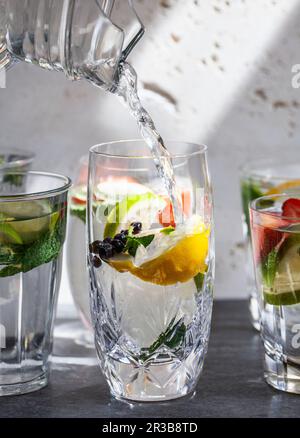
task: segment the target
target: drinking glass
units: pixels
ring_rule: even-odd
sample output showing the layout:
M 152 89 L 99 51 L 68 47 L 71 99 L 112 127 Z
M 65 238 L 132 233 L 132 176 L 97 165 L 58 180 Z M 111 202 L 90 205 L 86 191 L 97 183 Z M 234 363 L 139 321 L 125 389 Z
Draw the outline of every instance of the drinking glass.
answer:
M 54 174 L 38 172 L 17 172 L 11 173 L 0 171 L 0 366 L 0 395 L 12 395 L 30 392 L 41 388 L 47 384 L 49 372 L 49 356 L 52 350 L 52 331 L 61 273 L 62 249 L 65 237 L 67 206 L 67 194 L 71 181 L 66 177 Z
M 101 367 L 113 395 L 120 399 L 139 401 L 157 401 L 173 399 L 186 395 L 194 390 L 203 366 L 210 331 L 214 276 L 214 233 L 211 184 L 207 166 L 206 147 L 180 142 L 168 142 L 167 146 L 172 156 L 178 191 L 182 197 L 181 218 L 175 222 L 172 206 L 163 181 L 158 175 L 154 162 L 144 142 L 137 140 L 96 145 L 90 149 L 88 197 L 88 257 L 90 281 L 91 314 L 95 332 L 95 344 Z
M 266 381 L 272 386 L 280 390 L 295 393 L 300 393 L 300 246 L 300 195 L 285 194 L 283 195 L 273 195 L 259 198 L 251 203 L 250 213 L 253 250 L 253 258 L 255 267 L 257 287 L 259 294 L 261 314 L 261 334 L 264 346 L 264 373 Z
M 4 169 L 9 173 L 21 171 L 28 171 L 32 164 L 35 157 L 34 153 L 16 148 L 4 147 L 0 146 L 0 170 L 2 170 L 2 177 L 5 178 L 5 174 Z
M 72 296 L 80 317 L 85 328 L 92 334 L 92 326 L 90 312 L 88 285 L 89 283 L 86 262 L 86 220 L 87 198 L 88 161 L 88 156 L 84 156 L 80 159 L 77 172 L 75 177 L 73 186 L 70 192 L 70 216 L 69 221 L 68 244 L 69 250 L 67 254 L 68 264 L 68 272 Z M 87 334 L 84 339 L 89 339 Z
M 283 193 L 300 189 L 300 167 L 297 162 L 291 163 L 284 163 L 270 159 L 263 159 L 248 163 L 240 169 L 240 179 L 243 213 L 242 219 L 245 248 L 246 268 L 246 274 L 247 290 L 249 297 L 249 306 L 251 321 L 254 328 L 260 330 L 260 313 L 254 274 L 251 250 L 250 228 L 249 215 L 249 203 L 254 200 L 262 196 Z

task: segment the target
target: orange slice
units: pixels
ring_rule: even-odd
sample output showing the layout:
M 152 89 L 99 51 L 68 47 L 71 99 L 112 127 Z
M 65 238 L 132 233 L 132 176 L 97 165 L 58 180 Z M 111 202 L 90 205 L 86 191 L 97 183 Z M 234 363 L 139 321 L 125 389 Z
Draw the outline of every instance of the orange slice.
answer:
M 280 194 L 285 192 L 291 189 L 299 189 L 300 191 L 300 179 L 296 179 L 296 180 L 287 181 L 276 186 L 267 191 L 265 194 L 266 195 Z
M 207 268 L 206 261 L 209 245 L 209 230 L 205 229 L 203 232 L 191 235 L 187 235 L 178 241 L 178 243 L 155 258 L 145 262 L 139 266 L 135 266 L 132 257 L 128 255 L 123 255 L 110 259 L 108 263 L 119 272 L 128 272 L 145 281 L 160 285 L 171 285 L 179 282 L 183 283 L 188 281 L 194 277 L 199 273 L 205 273 Z

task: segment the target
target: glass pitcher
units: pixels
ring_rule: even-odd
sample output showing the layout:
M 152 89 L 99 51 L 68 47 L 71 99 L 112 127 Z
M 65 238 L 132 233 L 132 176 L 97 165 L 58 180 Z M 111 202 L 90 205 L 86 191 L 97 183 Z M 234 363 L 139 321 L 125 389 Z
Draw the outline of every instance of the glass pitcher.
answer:
M 84 78 L 103 88 L 109 89 L 113 86 L 119 62 L 126 57 L 144 33 L 144 28 L 133 7 L 131 0 L 0 0 L 0 68 L 9 67 L 19 60 L 28 62 L 49 70 L 63 71 L 69 79 L 76 80 Z

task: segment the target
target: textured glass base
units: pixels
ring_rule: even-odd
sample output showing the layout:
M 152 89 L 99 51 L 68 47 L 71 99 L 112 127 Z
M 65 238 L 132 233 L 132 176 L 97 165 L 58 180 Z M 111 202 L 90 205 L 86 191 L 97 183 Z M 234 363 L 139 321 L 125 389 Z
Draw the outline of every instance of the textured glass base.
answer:
M 260 315 L 258 302 L 256 294 L 256 290 L 255 292 L 252 292 L 249 298 L 249 307 L 251 320 L 252 326 L 253 326 L 255 330 L 260 331 Z
M 119 399 L 142 402 L 164 401 L 179 398 L 187 395 L 194 391 L 202 366 L 197 365 L 197 376 L 189 364 L 180 360 L 168 361 L 164 363 L 148 365 L 144 367 L 140 366 L 138 367 L 131 364 L 122 363 L 115 360 L 108 359 L 105 365 L 105 372 L 112 394 Z
M 264 376 L 268 384 L 275 388 L 275 389 L 291 393 L 300 394 L 300 365 L 288 363 L 283 362 L 277 359 L 277 360 L 265 354 L 265 369 Z
M 19 395 L 28 393 L 36 391 L 43 388 L 44 387 L 48 384 L 48 376 L 46 373 L 33 380 L 26 382 L 15 384 L 4 385 L 0 385 L 0 396 Z
M 287 392 L 296 394 L 300 394 L 300 380 L 295 380 L 289 379 L 287 380 L 276 375 L 269 374 L 265 373 L 265 378 L 268 384 L 275 388 L 275 389 Z

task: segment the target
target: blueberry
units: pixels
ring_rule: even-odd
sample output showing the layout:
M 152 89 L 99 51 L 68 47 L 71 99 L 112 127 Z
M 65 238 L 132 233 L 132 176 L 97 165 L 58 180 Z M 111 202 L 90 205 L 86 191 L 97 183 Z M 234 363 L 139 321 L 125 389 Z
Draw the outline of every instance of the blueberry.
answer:
M 89 245 L 89 249 L 90 253 L 97 254 L 99 250 L 99 247 L 101 243 L 99 240 L 97 240 L 95 241 Z
M 106 246 L 107 244 L 106 249 L 106 257 L 109 258 L 113 257 L 115 254 L 115 250 L 113 246 L 111 245 L 113 244 L 107 243 Z
M 125 234 L 123 233 L 119 233 L 114 236 L 114 240 L 118 240 L 125 244 L 126 244 L 127 238 Z
M 99 268 L 102 264 L 101 260 L 100 258 L 96 256 L 92 256 L 91 258 L 91 262 L 95 268 Z
M 131 223 L 132 230 L 132 234 L 134 234 L 134 235 L 139 233 L 142 229 L 142 223 L 140 222 L 135 222 Z
M 128 230 L 121 230 L 120 234 L 125 235 L 123 236 L 128 236 Z
M 103 241 L 105 243 L 109 243 L 110 245 L 113 239 L 110 237 L 106 237 Z
M 115 250 L 111 243 L 103 242 L 100 244 L 99 251 L 99 256 L 104 259 L 106 259 L 110 258 L 114 256 L 116 251 Z
M 125 244 L 119 239 L 114 238 L 111 244 L 113 245 L 111 246 L 113 246 L 117 253 L 121 253 L 125 247 Z
M 100 243 L 102 244 L 100 244 L 98 252 L 100 257 L 102 258 L 106 258 L 107 245 L 110 245 L 103 242 Z

